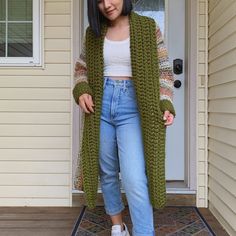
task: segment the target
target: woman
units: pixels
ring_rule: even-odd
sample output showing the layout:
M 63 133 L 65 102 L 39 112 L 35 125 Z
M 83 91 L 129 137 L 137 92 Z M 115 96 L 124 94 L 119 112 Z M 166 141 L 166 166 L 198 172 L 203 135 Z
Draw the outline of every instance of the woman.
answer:
M 121 197 L 118 175 L 120 170 L 123 185 L 128 203 L 133 226 L 132 231 L 132 236 L 155 236 L 153 221 L 153 207 L 160 208 L 164 207 L 166 202 L 165 173 L 165 142 L 166 126 L 172 125 L 175 114 L 173 103 L 173 74 L 169 63 L 166 49 L 158 26 L 151 18 L 140 16 L 132 11 L 132 5 L 131 0 L 88 0 L 88 10 L 89 26 L 86 31 L 83 49 L 75 67 L 75 86 L 73 90 L 74 99 L 84 112 L 84 123 L 81 153 L 84 189 L 87 202 L 89 208 L 95 208 L 99 175 L 106 213 L 110 215 L 112 223 L 112 235 L 130 235 L 126 225 L 122 220 L 121 213 L 124 207 Z

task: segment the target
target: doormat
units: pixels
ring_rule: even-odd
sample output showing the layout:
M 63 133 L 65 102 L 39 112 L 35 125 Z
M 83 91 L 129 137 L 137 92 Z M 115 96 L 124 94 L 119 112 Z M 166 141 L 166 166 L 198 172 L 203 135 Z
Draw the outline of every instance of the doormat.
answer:
M 198 207 L 186 206 L 167 206 L 163 209 L 154 209 L 154 221 L 155 231 L 157 236 L 216 236 L 206 221 L 197 208 Z M 110 216 L 106 214 L 103 206 L 98 206 L 90 211 L 85 205 L 76 223 L 71 236 L 111 236 L 111 231 L 112 223 L 110 219 Z M 129 230 L 130 235 L 132 236 L 132 224 L 129 212 L 129 208 L 127 205 L 122 212 L 123 220 L 126 224 Z

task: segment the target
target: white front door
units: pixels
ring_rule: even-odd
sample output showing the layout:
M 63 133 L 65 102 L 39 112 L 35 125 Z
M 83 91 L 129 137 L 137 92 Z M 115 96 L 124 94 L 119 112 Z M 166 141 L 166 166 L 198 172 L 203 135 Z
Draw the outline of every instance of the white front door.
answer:
M 184 180 L 185 152 L 184 142 L 185 138 L 185 132 L 184 128 L 185 120 L 185 109 L 184 105 L 185 91 L 185 74 L 186 72 L 184 67 L 185 57 L 185 0 L 163 0 L 159 1 L 153 0 L 136 0 L 135 11 L 140 14 L 152 17 L 159 25 L 166 45 L 168 49 L 169 58 L 174 72 L 175 85 L 174 90 L 174 104 L 176 112 L 176 117 L 173 124 L 167 127 L 166 148 L 166 180 Z
M 175 81 L 174 94 L 174 103 L 176 111 L 176 117 L 173 125 L 167 128 L 167 138 L 166 149 L 167 157 L 166 162 L 167 180 L 184 180 L 185 169 L 185 132 L 185 127 L 187 127 L 185 124 L 185 89 L 186 91 L 185 82 L 186 78 L 185 61 L 185 0 L 168 0 L 166 6 L 167 4 L 166 12 L 167 16 L 166 29 L 167 36 L 166 40 L 169 52 L 169 57 L 173 67 Z M 182 72 L 178 70 L 178 64 L 182 62 Z M 178 59 L 175 61 L 176 65 L 174 65 L 174 59 Z

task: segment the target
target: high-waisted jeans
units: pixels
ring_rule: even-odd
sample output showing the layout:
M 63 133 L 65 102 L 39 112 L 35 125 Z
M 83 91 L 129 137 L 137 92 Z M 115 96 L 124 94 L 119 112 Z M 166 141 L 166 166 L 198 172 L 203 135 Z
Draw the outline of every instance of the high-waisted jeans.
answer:
M 103 97 L 102 104 L 100 131 L 100 154 L 99 152 L 100 179 L 106 213 L 109 215 L 115 215 L 121 212 L 125 207 L 122 201 L 119 180 L 119 172 L 120 170 L 122 185 L 124 188 L 133 226 L 132 231 L 132 236 L 154 236 L 153 209 L 149 199 L 148 184 L 145 168 L 144 150 L 142 137 L 142 133 L 140 121 L 140 116 L 137 104 L 134 83 L 132 80 L 114 80 L 108 77 L 104 77 Z

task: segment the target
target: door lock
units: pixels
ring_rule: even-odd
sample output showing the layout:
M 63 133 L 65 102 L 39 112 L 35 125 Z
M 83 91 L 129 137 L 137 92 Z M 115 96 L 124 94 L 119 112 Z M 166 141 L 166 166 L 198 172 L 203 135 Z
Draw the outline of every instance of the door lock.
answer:
M 173 65 L 174 73 L 177 74 L 182 74 L 183 72 L 183 60 L 181 59 L 176 59 L 174 60 L 173 61 Z

